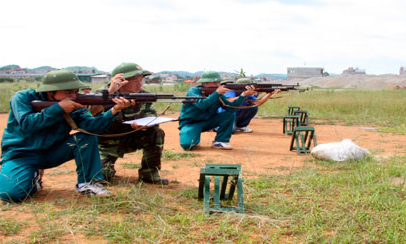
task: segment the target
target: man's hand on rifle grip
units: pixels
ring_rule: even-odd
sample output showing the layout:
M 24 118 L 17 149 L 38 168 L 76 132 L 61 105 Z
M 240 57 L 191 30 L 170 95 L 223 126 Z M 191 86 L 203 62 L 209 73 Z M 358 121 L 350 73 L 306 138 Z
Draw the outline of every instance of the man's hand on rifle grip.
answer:
M 242 92 L 241 95 L 244 96 L 251 96 L 255 94 L 256 93 L 255 88 L 253 85 L 248 85 L 244 88 L 246 88 L 246 91 Z
M 227 93 L 225 92 L 229 91 L 231 90 L 227 88 L 223 85 L 222 85 L 220 86 L 216 89 L 216 92 L 221 95 Z
M 115 105 L 111 108 L 111 111 L 114 116 L 116 114 L 123 109 L 128 107 L 133 106 L 135 105 L 135 101 L 132 99 L 133 100 L 128 100 L 122 97 L 118 97 L 120 98 L 112 98 L 112 101 L 117 104 Z

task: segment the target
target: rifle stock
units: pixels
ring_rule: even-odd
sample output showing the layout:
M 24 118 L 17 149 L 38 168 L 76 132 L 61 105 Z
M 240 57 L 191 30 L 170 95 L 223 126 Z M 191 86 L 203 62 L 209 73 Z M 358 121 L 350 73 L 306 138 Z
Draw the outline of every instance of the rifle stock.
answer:
M 115 98 L 122 97 L 128 100 L 134 100 L 138 103 L 144 103 L 157 102 L 159 99 L 162 102 L 171 102 L 194 103 L 199 99 L 203 99 L 206 97 L 197 97 L 177 96 L 170 94 L 144 93 L 129 93 L 109 94 L 106 92 L 99 94 L 77 94 L 76 98 L 74 101 L 83 105 L 111 105 L 115 104 L 112 99 Z M 38 112 L 58 102 L 55 101 L 48 101 L 34 100 L 30 102 L 33 107 L 35 112 Z M 182 101 L 175 101 L 179 99 L 182 99 Z
M 294 85 L 273 84 L 269 83 L 248 83 L 244 84 L 240 83 L 229 83 L 224 85 L 227 88 L 235 91 L 237 96 L 238 95 L 239 95 L 246 90 L 245 86 L 251 86 L 251 85 L 255 87 L 255 91 L 260 92 L 264 92 L 268 93 L 272 92 L 277 89 L 280 89 L 281 91 L 298 90 L 297 88 L 300 84 Z M 200 90 L 203 95 L 207 96 L 214 92 L 217 88 L 215 87 L 201 87 Z

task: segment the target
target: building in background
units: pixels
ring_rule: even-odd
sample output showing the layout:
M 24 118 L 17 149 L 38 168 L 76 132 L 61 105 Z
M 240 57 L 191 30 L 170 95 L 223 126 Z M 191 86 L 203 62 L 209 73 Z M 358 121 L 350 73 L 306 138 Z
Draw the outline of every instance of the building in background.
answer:
M 178 78 L 177 75 L 166 73 L 162 73 L 164 74 L 159 74 L 160 77 L 162 82 L 165 83 L 176 83 Z
M 110 81 L 111 77 L 111 75 L 109 74 L 99 74 L 101 75 L 97 75 L 91 76 L 91 83 L 96 84 L 108 83 Z
M 80 81 L 87 83 L 91 83 L 91 77 L 96 75 L 100 75 L 97 73 L 76 73 L 76 74 Z
M 178 82 L 178 76 L 173 74 L 167 73 L 152 73 L 151 75 L 147 76 L 144 78 L 144 82 L 147 84 L 154 84 L 165 83 L 174 83 Z
M 0 71 L 0 77 L 16 79 L 34 79 L 37 77 L 41 77 L 45 74 L 39 73 L 32 73 L 18 72 L 14 72 Z
M 87 83 L 97 84 L 108 83 L 108 82 L 110 79 L 111 75 L 109 74 L 91 73 L 76 73 L 76 74 L 81 81 Z
M 0 77 L 6 78 L 17 79 L 22 79 L 35 80 L 35 78 L 40 77 L 40 78 L 47 73 L 41 70 L 32 70 L 25 68 L 20 68 L 19 66 L 15 65 L 8 65 L 12 68 L 8 69 L 6 68 L 0 69 Z
M 323 76 L 324 68 L 316 67 L 288 67 L 287 70 L 287 78 L 288 80 L 295 79 L 303 79 L 315 77 L 321 77 Z
M 357 67 L 354 69 L 353 67 L 349 67 L 349 68 L 343 71 L 342 74 L 350 74 L 354 75 L 361 74 L 365 75 L 366 73 L 365 69 L 360 69 Z

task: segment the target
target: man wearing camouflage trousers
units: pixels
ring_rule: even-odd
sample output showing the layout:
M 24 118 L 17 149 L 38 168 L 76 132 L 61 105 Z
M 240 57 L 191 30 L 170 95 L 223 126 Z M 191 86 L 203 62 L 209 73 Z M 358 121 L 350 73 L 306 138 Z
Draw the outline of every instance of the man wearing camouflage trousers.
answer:
M 136 103 L 134 106 L 124 109 L 120 112 L 111 126 L 102 133 L 105 134 L 118 134 L 128 132 L 134 130 L 138 131 L 126 135 L 114 137 L 99 137 L 99 149 L 101 157 L 103 169 L 102 171 L 103 175 L 107 181 L 111 181 L 116 172 L 114 165 L 117 159 L 123 157 L 125 153 L 128 153 L 143 149 L 143 155 L 139 172 L 139 180 L 146 183 L 168 185 L 168 180 L 160 177 L 159 172 L 161 168 L 161 159 L 164 141 L 164 131 L 157 126 L 147 127 L 142 127 L 135 123 L 129 125 L 122 122 L 157 115 L 151 103 Z M 142 89 L 142 82 L 144 77 L 151 74 L 149 71 L 143 69 L 138 65 L 134 63 L 122 63 L 113 70 L 112 74 L 113 78 L 107 86 L 97 91 L 107 90 L 109 94 L 120 93 L 149 93 Z M 106 105 L 104 111 L 110 109 Z

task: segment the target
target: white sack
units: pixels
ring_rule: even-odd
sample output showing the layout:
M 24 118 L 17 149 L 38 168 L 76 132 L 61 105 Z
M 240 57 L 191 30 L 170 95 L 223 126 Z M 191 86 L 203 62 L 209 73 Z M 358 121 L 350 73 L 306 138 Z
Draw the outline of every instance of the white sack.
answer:
M 314 147 L 311 151 L 312 156 L 317 159 L 324 160 L 331 160 L 335 161 L 340 162 L 352 159 L 360 159 L 370 154 L 368 150 L 360 147 L 355 144 L 349 139 L 345 139 L 340 142 L 336 142 L 323 144 L 320 144 Z

